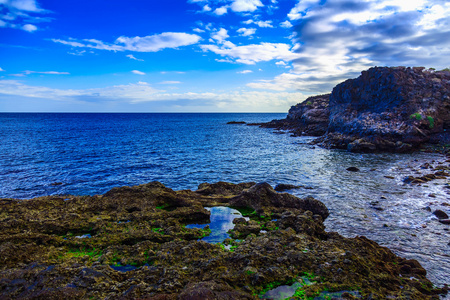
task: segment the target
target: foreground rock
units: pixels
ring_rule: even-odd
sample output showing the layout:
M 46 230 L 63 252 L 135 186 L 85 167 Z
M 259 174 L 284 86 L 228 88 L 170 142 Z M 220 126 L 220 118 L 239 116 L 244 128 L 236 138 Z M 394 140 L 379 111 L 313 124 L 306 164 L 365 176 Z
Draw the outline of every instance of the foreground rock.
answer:
M 429 70 L 422 67 L 416 68 L 397 67 L 393 68 L 383 67 L 375 67 L 363 72 L 357 79 L 350 79 L 336 86 L 330 95 L 311 97 L 291 108 L 286 120 L 277 120 L 261 125 L 265 127 L 276 127 L 290 130 L 296 135 L 323 136 L 314 143 L 329 148 L 338 148 L 356 152 L 374 152 L 378 151 L 397 152 L 409 152 L 425 143 L 431 143 L 450 144 L 450 72 Z
M 436 289 L 426 278 L 426 271 L 414 260 L 405 260 L 364 237 L 348 238 L 324 230 L 323 220 L 328 216 L 328 210 L 321 202 L 311 197 L 300 199 L 288 194 L 277 193 L 267 184 L 201 184 L 198 191 L 174 191 L 157 182 L 139 186 L 115 188 L 104 195 L 90 197 L 64 196 L 43 197 L 29 200 L 0 199 L 0 218 L 2 229 L 0 236 L 0 299 L 135 299 L 255 299 L 270 288 L 308 278 L 307 283 L 297 290 L 297 297 L 314 297 L 325 291 L 351 291 L 365 299 L 405 298 L 410 299 L 438 299 L 438 293 L 446 293 L 445 289 Z M 222 244 L 211 244 L 197 240 L 210 233 L 206 230 L 185 228 L 185 224 L 209 222 L 210 212 L 204 206 L 234 206 L 250 218 L 249 222 L 243 218 L 235 219 L 234 235 L 244 240 L 226 240 L 230 250 Z

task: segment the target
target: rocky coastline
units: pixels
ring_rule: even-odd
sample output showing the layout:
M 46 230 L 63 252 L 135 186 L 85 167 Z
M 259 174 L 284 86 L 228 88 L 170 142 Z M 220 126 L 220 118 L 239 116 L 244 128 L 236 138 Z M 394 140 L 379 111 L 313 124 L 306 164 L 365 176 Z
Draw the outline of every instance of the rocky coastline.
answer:
M 282 130 L 290 130 L 294 136 L 319 136 L 313 143 L 326 148 L 346 149 L 353 152 L 410 152 L 426 144 L 431 144 L 443 146 L 450 145 L 450 71 L 437 71 L 420 67 L 374 67 L 364 71 L 357 79 L 350 79 L 336 86 L 330 94 L 311 97 L 291 108 L 286 119 L 257 124 L 247 124 Z
M 345 238 L 334 232 L 326 232 L 323 223 L 329 213 L 324 204 L 312 197 L 298 198 L 286 193 L 279 193 L 266 183 L 232 183 L 201 184 L 197 191 L 185 190 L 175 191 L 156 181 L 139 186 L 115 188 L 103 195 L 89 196 L 47 196 L 28 200 L 0 199 L 0 216 L 3 230 L 0 235 L 0 299 L 257 299 L 279 286 L 296 284 L 294 299 L 311 299 L 320 295 L 337 295 L 343 299 L 439 299 L 439 295 L 447 294 L 447 287 L 437 288 L 426 278 L 426 272 L 417 261 L 404 259 L 364 237 Z M 218 244 L 203 242 L 201 238 L 210 234 L 209 228 L 187 228 L 185 224 L 210 222 L 211 213 L 205 207 L 235 207 L 246 217 L 236 218 L 229 238 Z

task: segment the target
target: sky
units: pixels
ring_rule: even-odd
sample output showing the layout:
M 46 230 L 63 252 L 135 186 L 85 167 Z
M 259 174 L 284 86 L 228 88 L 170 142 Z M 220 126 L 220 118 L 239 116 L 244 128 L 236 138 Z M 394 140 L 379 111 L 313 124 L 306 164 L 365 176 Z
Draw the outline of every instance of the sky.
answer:
M 359 76 L 360 72 L 374 66 L 422 66 L 439 69 L 450 67 L 450 2 L 445 0 L 164 0 L 0 0 L 0 112 L 287 112 L 289 107 L 313 95 L 329 93 L 335 85 L 347 79 Z

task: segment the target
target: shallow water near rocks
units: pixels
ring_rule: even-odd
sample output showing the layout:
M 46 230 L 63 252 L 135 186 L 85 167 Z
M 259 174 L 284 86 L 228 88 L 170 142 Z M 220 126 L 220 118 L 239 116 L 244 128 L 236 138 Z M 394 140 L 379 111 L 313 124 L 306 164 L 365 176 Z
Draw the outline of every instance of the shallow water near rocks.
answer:
M 211 212 L 210 219 L 210 223 L 202 224 L 190 224 L 186 225 L 186 228 L 200 228 L 202 229 L 208 225 L 211 230 L 210 236 L 205 236 L 200 240 L 211 243 L 222 243 L 225 239 L 230 238 L 228 231 L 234 228 L 233 220 L 237 218 L 242 218 L 242 214 L 238 210 L 227 207 L 219 206 L 217 207 L 208 207 L 204 208 Z M 249 217 L 244 219 L 249 220 Z
M 440 209 L 450 215 L 450 207 L 442 204 L 450 203 L 448 180 L 436 180 L 420 186 L 402 183 L 407 175 L 419 176 L 416 171 L 426 174 L 433 171 L 419 168 L 423 163 L 435 160 L 434 165 L 450 165 L 442 155 L 422 153 L 406 154 L 356 154 L 343 151 L 322 149 L 308 144 L 313 138 L 291 137 L 287 134 L 272 134 L 274 130 L 242 125 L 226 125 L 230 121 L 263 122 L 283 118 L 287 114 L 10 114 L 0 113 L 0 197 L 23 198 L 59 194 L 89 195 L 102 194 L 114 187 L 158 181 L 173 189 L 196 189 L 200 183 L 223 181 L 236 183 L 250 181 L 267 182 L 273 186 L 282 183 L 313 187 L 313 190 L 301 189 L 287 191 L 301 197 L 311 195 L 320 200 L 330 209 L 330 215 L 325 223 L 328 231 L 336 231 L 347 237 L 363 235 L 389 248 L 396 254 L 409 259 L 417 259 L 428 272 L 428 278 L 437 285 L 449 284 L 450 264 L 450 226 L 438 222 L 432 211 Z M 358 167 L 360 172 L 348 172 L 347 167 Z M 431 212 L 423 208 L 429 207 Z

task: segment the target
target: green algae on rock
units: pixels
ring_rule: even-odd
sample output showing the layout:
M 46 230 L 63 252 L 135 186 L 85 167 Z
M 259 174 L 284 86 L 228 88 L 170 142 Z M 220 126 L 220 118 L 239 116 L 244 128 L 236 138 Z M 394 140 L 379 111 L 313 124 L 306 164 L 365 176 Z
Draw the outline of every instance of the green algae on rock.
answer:
M 400 258 L 387 249 L 364 237 L 345 238 L 334 232 L 326 232 L 322 221 L 330 214 L 324 204 L 311 197 L 301 199 L 288 194 L 277 193 L 267 184 L 201 184 L 198 191 L 174 191 L 157 182 L 138 186 L 115 188 L 103 195 L 91 196 L 51 196 L 26 200 L 0 199 L 0 221 L 3 229 L 0 235 L 0 294 L 2 299 L 38 298 L 59 299 L 107 299 L 124 298 L 163 299 L 256 299 L 268 288 L 291 284 L 306 274 L 314 274 L 310 280 L 315 284 L 305 285 L 293 297 L 299 299 L 309 299 L 325 292 L 356 291 L 364 299 L 404 298 L 409 299 L 439 299 L 438 295 L 447 292 L 446 288 L 436 289 L 426 277 L 426 272 L 417 261 Z M 199 228 L 185 228 L 186 224 L 210 222 L 210 212 L 204 207 L 229 206 L 246 212 L 251 219 L 236 218 L 232 236 L 243 238 L 240 242 L 228 238 L 223 244 L 213 244 L 197 240 L 209 233 Z

